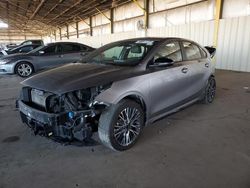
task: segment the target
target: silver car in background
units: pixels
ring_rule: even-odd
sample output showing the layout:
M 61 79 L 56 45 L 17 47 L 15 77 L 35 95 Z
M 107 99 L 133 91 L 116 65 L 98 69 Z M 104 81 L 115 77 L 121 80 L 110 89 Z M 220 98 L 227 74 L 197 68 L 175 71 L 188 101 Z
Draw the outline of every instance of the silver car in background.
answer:
M 214 69 L 212 65 L 210 56 L 214 53 L 215 49 L 209 48 L 209 52 L 205 48 L 194 42 L 189 40 L 177 38 L 137 38 L 111 43 L 100 48 L 85 57 L 82 62 L 67 65 L 48 71 L 38 74 L 22 82 L 23 86 L 21 93 L 20 98 L 17 102 L 23 122 L 27 124 L 35 133 L 62 141 L 72 142 L 76 141 L 87 142 L 91 136 L 93 132 L 97 132 L 102 143 L 111 149 L 120 151 L 128 149 L 135 144 L 142 132 L 143 127 L 162 117 L 179 110 L 195 102 L 200 101 L 207 103 L 211 103 L 215 96 L 216 85 L 215 80 Z
M 15 54 L 4 56 L 0 58 L 0 74 L 17 74 L 22 77 L 27 77 L 36 72 L 40 70 L 45 69 L 51 68 L 59 66 L 79 60 L 83 57 L 90 52 L 94 50 L 93 48 L 79 43 L 67 42 L 58 42 L 56 43 L 51 43 L 47 45 L 39 47 L 27 53 L 23 54 Z

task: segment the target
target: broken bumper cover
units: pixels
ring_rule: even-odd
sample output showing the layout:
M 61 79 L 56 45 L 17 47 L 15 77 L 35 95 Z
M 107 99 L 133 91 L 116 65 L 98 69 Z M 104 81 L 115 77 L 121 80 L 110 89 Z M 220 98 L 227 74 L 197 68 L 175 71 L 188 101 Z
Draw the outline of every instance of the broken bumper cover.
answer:
M 49 137 L 55 140 L 60 141 L 75 141 L 73 140 L 83 141 L 86 139 L 90 138 L 92 135 L 92 130 L 90 126 L 86 122 L 86 117 L 90 115 L 91 115 L 91 111 L 87 110 L 83 112 L 81 112 L 81 117 L 78 118 L 82 118 L 81 124 L 73 126 L 69 125 L 64 122 L 66 115 L 66 113 L 58 114 L 47 113 L 33 108 L 27 105 L 20 100 L 17 101 L 17 106 L 19 109 L 22 121 L 29 127 L 33 130 L 35 134 L 40 134 L 38 135 Z

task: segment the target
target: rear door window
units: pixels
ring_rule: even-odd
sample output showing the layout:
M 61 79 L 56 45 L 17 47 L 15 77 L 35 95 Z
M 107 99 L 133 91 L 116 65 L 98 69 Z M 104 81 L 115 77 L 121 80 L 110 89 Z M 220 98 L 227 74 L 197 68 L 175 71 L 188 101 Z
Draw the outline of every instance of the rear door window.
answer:
M 155 60 L 162 57 L 170 59 L 174 61 L 175 62 L 183 61 L 182 60 L 182 56 L 181 49 L 179 43 L 179 42 L 175 41 L 177 42 L 171 42 L 166 44 L 155 54 L 154 59 Z
M 201 59 L 202 56 L 201 55 L 200 48 L 196 45 L 190 42 L 183 42 L 184 52 L 186 56 L 187 60 L 192 60 Z
M 81 47 L 79 45 L 73 44 L 61 44 L 61 52 L 63 53 L 67 53 L 80 52 L 81 51 Z

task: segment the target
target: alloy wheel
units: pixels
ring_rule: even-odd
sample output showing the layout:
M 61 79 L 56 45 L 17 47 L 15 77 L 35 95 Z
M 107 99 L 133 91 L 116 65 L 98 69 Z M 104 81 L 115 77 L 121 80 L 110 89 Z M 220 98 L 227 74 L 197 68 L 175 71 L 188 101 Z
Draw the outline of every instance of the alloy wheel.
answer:
M 32 74 L 33 69 L 32 69 L 31 65 L 30 65 L 26 63 L 21 63 L 23 64 L 18 65 L 17 71 L 20 76 L 26 77 Z
M 141 116 L 140 112 L 137 108 L 127 107 L 121 111 L 119 115 L 116 123 L 114 127 L 114 137 L 118 143 L 122 146 L 127 146 L 134 142 L 138 136 L 141 130 L 141 122 L 140 120 Z

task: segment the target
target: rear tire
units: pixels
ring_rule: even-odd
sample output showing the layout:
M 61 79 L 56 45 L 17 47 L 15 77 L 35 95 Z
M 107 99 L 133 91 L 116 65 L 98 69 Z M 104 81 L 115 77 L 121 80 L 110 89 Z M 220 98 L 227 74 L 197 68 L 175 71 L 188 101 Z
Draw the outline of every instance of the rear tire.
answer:
M 21 77 L 28 77 L 34 73 L 34 69 L 32 64 L 27 62 L 21 62 L 17 64 L 15 68 L 15 73 Z
M 201 103 L 208 104 L 212 103 L 215 97 L 216 91 L 216 82 L 214 77 L 210 77 L 206 86 L 203 99 L 201 101 L 203 102 Z
M 101 141 L 104 145 L 114 150 L 121 151 L 126 150 L 130 148 L 136 143 L 138 139 L 141 134 L 144 124 L 144 112 L 139 104 L 131 100 L 122 100 L 117 104 L 112 106 L 101 114 L 99 121 L 98 133 Z

